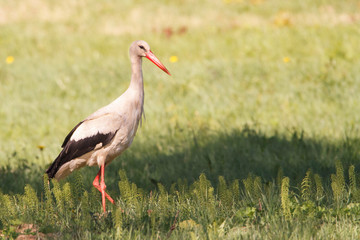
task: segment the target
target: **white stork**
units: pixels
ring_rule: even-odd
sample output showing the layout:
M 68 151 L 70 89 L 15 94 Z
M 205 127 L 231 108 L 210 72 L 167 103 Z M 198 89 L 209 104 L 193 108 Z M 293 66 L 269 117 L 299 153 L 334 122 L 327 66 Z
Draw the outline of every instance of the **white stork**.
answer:
M 142 68 L 142 57 L 146 57 L 166 73 L 171 75 L 165 67 L 150 50 L 150 46 L 144 41 L 140 40 L 132 43 L 129 50 L 132 70 L 131 81 L 127 90 L 118 98 L 108 105 L 101 108 L 76 125 L 66 137 L 62 145 L 62 150 L 46 172 L 50 178 L 61 179 L 65 177 L 75 170 L 85 166 L 86 165 L 91 166 L 98 165 L 100 169 L 93 182 L 93 186 L 101 192 L 102 196 L 102 204 L 104 212 L 106 211 L 105 204 L 105 197 L 114 205 L 114 201 L 105 191 L 106 187 L 104 179 L 104 170 L 107 165 L 131 145 L 135 135 L 143 114 L 144 96 L 144 92 Z M 99 176 L 101 179 L 99 183 Z

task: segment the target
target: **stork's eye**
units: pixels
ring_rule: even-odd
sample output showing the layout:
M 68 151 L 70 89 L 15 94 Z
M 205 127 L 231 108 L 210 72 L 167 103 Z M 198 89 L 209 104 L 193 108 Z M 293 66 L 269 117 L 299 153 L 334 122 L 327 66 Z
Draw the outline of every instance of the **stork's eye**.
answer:
M 139 45 L 140 48 L 145 51 L 145 47 L 141 45 Z

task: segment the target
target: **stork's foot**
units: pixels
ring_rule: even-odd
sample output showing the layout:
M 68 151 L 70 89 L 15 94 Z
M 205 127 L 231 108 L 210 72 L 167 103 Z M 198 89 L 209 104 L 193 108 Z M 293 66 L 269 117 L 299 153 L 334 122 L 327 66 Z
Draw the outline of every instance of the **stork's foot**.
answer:
M 98 226 L 98 227 L 102 228 L 106 226 L 112 227 L 112 213 L 111 211 L 107 211 L 105 212 L 98 212 L 91 214 L 92 219 Z
M 101 213 L 99 213 L 99 219 L 103 219 L 101 218 L 107 219 L 108 217 L 111 218 L 112 214 L 113 213 L 109 210 Z

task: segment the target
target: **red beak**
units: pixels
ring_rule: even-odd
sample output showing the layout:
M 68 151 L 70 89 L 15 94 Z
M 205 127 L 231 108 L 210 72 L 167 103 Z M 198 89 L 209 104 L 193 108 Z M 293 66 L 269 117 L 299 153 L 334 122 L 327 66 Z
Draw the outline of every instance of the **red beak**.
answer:
M 150 51 L 146 54 L 146 58 L 147 58 L 151 61 L 162 70 L 166 73 L 170 75 L 171 76 L 170 72 L 166 69 L 166 68 L 154 54 Z

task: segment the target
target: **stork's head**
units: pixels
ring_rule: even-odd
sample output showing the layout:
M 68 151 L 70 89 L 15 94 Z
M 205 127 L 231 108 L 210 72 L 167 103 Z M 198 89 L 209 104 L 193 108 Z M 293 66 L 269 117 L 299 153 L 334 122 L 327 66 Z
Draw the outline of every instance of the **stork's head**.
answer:
M 138 40 L 138 41 L 133 42 L 130 48 L 130 49 L 134 50 L 135 53 L 140 57 L 146 57 L 147 53 L 150 52 L 150 47 L 148 43 L 142 40 Z
M 170 75 L 171 75 L 164 65 L 160 62 L 156 56 L 151 52 L 150 47 L 148 43 L 142 40 L 138 40 L 138 41 L 133 42 L 130 47 L 130 56 L 135 55 L 139 57 L 145 57 L 149 59 L 151 61 L 157 66 L 165 72 Z

